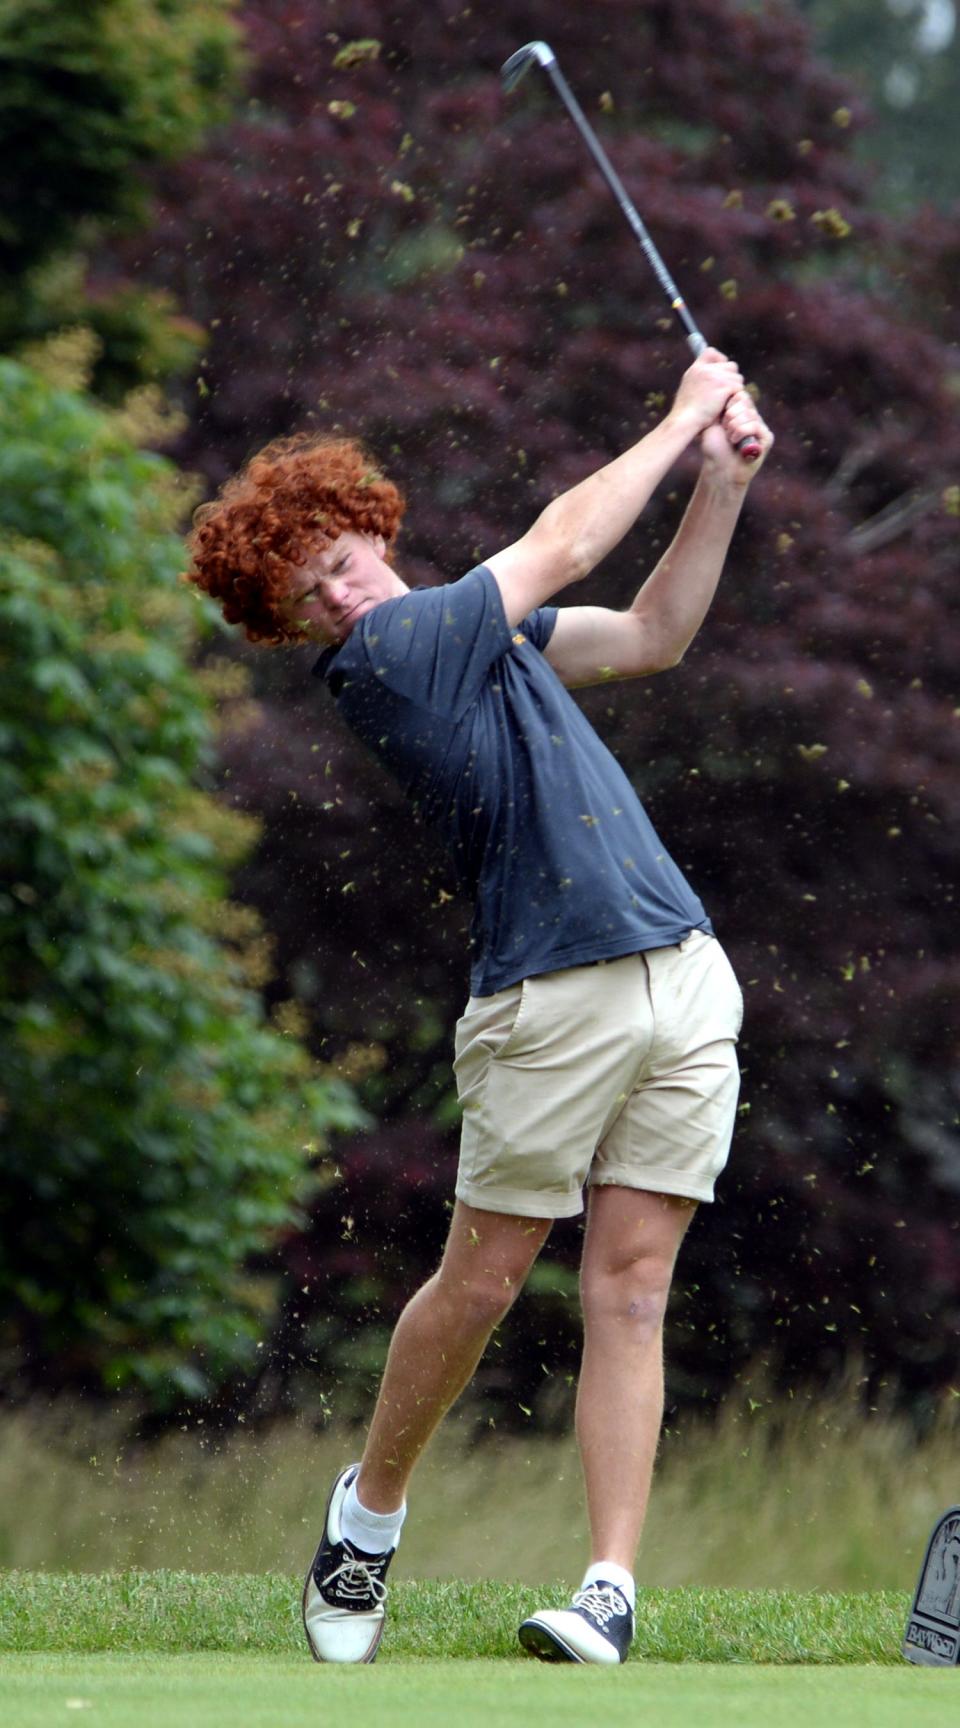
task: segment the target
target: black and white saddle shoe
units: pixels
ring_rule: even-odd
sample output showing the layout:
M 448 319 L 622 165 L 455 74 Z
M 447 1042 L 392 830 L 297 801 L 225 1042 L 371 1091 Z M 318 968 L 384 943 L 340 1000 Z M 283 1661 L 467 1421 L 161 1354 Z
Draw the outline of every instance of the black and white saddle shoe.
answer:
M 622 1591 L 615 1585 L 599 1580 L 575 1593 L 570 1608 L 561 1610 L 543 1610 L 524 1621 L 519 1628 L 519 1640 L 524 1649 L 543 1660 L 614 1665 L 625 1661 L 634 1632 L 634 1615 Z
M 322 1539 L 306 1576 L 302 1601 L 303 1624 L 312 1655 L 317 1662 L 368 1663 L 374 1661 L 384 1628 L 387 1590 L 384 1580 L 395 1549 L 379 1554 L 366 1553 L 342 1539 L 340 1519 L 344 1497 L 360 1466 L 352 1464 L 336 1478 L 328 1501 Z

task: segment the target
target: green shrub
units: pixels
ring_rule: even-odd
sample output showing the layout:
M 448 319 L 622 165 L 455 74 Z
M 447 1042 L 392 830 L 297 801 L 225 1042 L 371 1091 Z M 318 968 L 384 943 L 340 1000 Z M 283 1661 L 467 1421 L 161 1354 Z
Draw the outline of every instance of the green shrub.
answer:
M 81 1386 L 140 1387 L 156 1407 L 204 1395 L 253 1363 L 273 1288 L 243 1275 L 245 1261 L 293 1223 L 318 1180 L 317 1159 L 330 1128 L 355 1125 L 361 1116 L 348 1087 L 320 1071 L 293 1034 L 267 1022 L 257 986 L 269 975 L 268 944 L 255 913 L 226 899 L 227 873 L 251 850 L 259 824 L 226 808 L 204 789 L 216 743 L 211 699 L 187 657 L 203 632 L 218 628 L 213 613 L 176 581 L 183 548 L 172 530 L 188 501 L 183 479 L 166 459 L 134 447 L 124 420 L 53 384 L 32 367 L 0 360 L 0 1086 L 4 1179 L 0 1196 L 0 1374 Z
M 72 238 L 80 221 L 96 218 L 127 225 L 142 220 L 147 207 L 138 167 L 181 157 L 198 145 L 208 128 L 227 118 L 244 59 L 238 27 L 230 17 L 235 0 L 89 0 L 81 7 L 59 0 L 0 0 L 0 144 L 5 166 L 4 213 L 0 233 L 0 273 L 15 277 Z

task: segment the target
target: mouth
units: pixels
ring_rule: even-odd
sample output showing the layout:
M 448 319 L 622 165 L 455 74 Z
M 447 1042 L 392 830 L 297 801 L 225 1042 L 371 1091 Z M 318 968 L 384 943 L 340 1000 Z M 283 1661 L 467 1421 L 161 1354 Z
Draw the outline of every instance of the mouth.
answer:
M 357 603 L 345 613 L 340 616 L 336 621 L 337 628 L 341 628 L 344 623 L 354 615 L 365 602 L 361 601 Z

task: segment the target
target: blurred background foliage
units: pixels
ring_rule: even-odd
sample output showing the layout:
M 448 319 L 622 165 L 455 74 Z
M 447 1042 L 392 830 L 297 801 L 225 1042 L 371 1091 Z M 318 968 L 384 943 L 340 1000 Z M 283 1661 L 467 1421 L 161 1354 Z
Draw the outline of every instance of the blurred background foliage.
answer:
M 183 546 L 176 531 L 198 488 L 167 459 L 141 445 L 167 441 L 183 421 L 153 383 L 140 384 L 110 410 L 89 393 L 102 344 L 78 297 L 72 321 L 0 362 L 0 781 L 4 821 L 0 842 L 0 1291 L 0 1381 L 11 1396 L 57 1385 L 84 1392 L 133 1392 L 158 1412 L 211 1394 L 254 1368 L 275 1301 L 274 1282 L 250 1269 L 251 1256 L 299 1221 L 321 1181 L 328 1132 L 363 1121 L 347 1084 L 323 1072 L 301 1043 L 302 1025 L 292 1004 L 267 1013 L 260 990 L 270 975 L 270 938 L 254 908 L 228 899 L 229 876 L 254 847 L 261 825 L 215 796 L 217 736 L 250 713 L 242 667 L 192 664 L 200 641 L 223 632 L 222 620 L 177 584 Z M 84 22 L 51 5 L 4 9 L 2 43 L 26 68 L 3 112 L 28 112 L 39 82 L 59 96 L 48 118 L 56 146 L 86 136 L 91 173 L 52 172 L 51 135 L 41 126 L 32 161 L 17 158 L 4 230 L 10 257 L 41 261 L 43 227 L 29 231 L 30 186 L 48 187 L 49 242 L 62 241 L 82 217 L 127 206 L 131 160 L 171 152 L 170 128 L 198 137 L 214 65 L 196 17 L 177 46 L 169 40 L 179 7 L 124 4 L 92 8 Z M 123 97 L 123 125 L 96 127 L 91 103 L 104 80 L 104 115 Z M 63 280 L 81 280 L 80 261 L 70 257 Z
M 183 156 L 230 115 L 244 67 L 243 35 L 232 16 L 235 0 L 90 0 L 81 8 L 55 0 L 4 0 L 0 8 L 0 151 L 5 165 L 0 210 L 0 350 L 82 323 L 104 338 L 97 351 L 93 387 L 113 401 L 137 383 L 166 378 L 190 364 L 205 339 L 201 325 L 176 313 L 168 296 L 127 287 L 109 296 L 85 291 L 85 248 L 107 220 L 116 231 L 141 225 L 149 214 L 149 196 L 142 172 L 155 163 Z
M 10 254 L 1 344 L 37 372 L 37 344 L 73 319 L 95 335 L 87 390 L 112 414 L 135 400 L 159 417 L 150 436 L 205 496 L 268 437 L 310 425 L 362 434 L 411 498 L 398 567 L 410 583 L 448 580 L 522 531 L 547 499 L 641 435 L 669 403 L 686 355 L 637 251 L 549 90 L 531 80 L 505 104 L 496 71 L 515 46 L 548 37 L 711 339 L 738 356 L 778 437 L 774 456 L 754 491 L 712 616 L 680 669 L 647 683 L 585 692 L 578 698 L 634 779 L 668 845 L 704 899 L 745 986 L 744 1083 L 735 1152 L 715 1207 L 701 1209 L 684 1252 L 667 1342 L 673 1405 L 711 1407 L 761 1361 L 774 1389 L 830 1376 L 856 1351 L 867 1397 L 890 1383 L 919 1417 L 955 1378 L 960 1301 L 960 981 L 956 940 L 958 629 L 954 598 L 960 471 L 956 288 L 960 211 L 891 197 L 868 80 L 855 84 L 826 63 L 800 7 L 721 0 L 604 0 L 562 13 L 538 0 L 485 12 L 358 0 L 272 0 L 188 9 L 156 0 L 123 83 L 146 65 L 158 17 L 189 12 L 207 52 L 163 61 L 164 77 L 192 85 L 156 105 L 185 115 L 179 151 L 155 128 L 135 126 L 117 177 L 135 182 L 147 225 L 134 229 L 126 194 L 73 208 L 56 249 Z M 259 841 L 242 859 L 218 852 L 233 902 L 255 914 L 273 942 L 273 973 L 257 983 L 264 1012 L 300 1029 L 319 1067 L 329 1119 L 343 1123 L 352 1086 L 371 1120 L 342 1136 L 303 1221 L 246 1258 L 265 1295 L 256 1373 L 221 1376 L 221 1409 L 353 1418 L 365 1408 L 395 1314 L 436 1262 L 449 1214 L 458 1136 L 450 1063 L 453 1024 L 466 996 L 466 922 L 445 861 L 386 778 L 338 723 L 309 672 L 312 654 L 258 652 L 209 624 L 183 652 L 196 681 L 221 679 L 224 722 L 199 774 L 211 805 L 257 820 Z M 559 1430 L 568 1420 L 579 1340 L 574 1287 L 580 1224 L 558 1226 L 516 1315 L 499 1332 L 479 1372 L 486 1421 Z M 625 605 L 673 531 L 697 464 L 691 455 L 589 586 L 591 600 Z M 62 7 L 7 3 L 0 43 Z M 133 459 L 145 494 L 166 488 L 171 467 L 148 450 Z M 24 136 L 22 173 L 40 185 L 53 169 Z M 37 491 L 33 537 L 63 504 L 50 485 Z M 78 592 L 99 569 L 94 531 L 76 567 Z M 263 1144 L 235 1111 L 238 1156 Z M 226 1131 L 195 1116 L 193 1130 L 226 1151 Z M 26 1371 L 14 1337 L 6 1383 Z M 100 1322 L 89 1315 L 86 1347 L 100 1350 Z M 164 421 L 160 383 L 183 420 Z M 239 1273 L 246 1242 L 224 1248 Z
M 918 201 L 929 201 L 945 210 L 960 198 L 960 152 L 950 144 L 955 135 L 960 83 L 960 37 L 956 0 L 797 0 L 812 21 L 816 45 L 829 61 L 852 77 L 871 103 L 872 121 L 860 144 L 864 158 L 882 167 L 882 197 L 904 210 Z
M 21 1392 L 57 1384 L 81 1390 L 137 1390 L 160 1409 L 209 1394 L 254 1366 L 272 1291 L 246 1269 L 250 1255 L 297 1221 L 322 1182 L 318 1168 L 328 1129 L 356 1125 L 361 1116 L 343 1082 L 324 1076 L 278 1014 L 270 1025 L 259 990 L 270 975 L 269 938 L 256 911 L 227 899 L 228 876 L 254 845 L 260 823 L 231 810 L 211 793 L 216 734 L 211 687 L 225 697 L 223 724 L 242 702 L 242 679 L 217 679 L 215 661 L 199 679 L 190 662 L 204 623 L 176 579 L 182 546 L 171 529 L 182 513 L 183 481 L 172 464 L 128 441 L 132 408 L 114 415 L 45 378 L 37 367 L 0 360 L 0 793 L 5 814 L 0 847 L 0 1111 L 4 1177 L 0 1195 L 0 1375 Z

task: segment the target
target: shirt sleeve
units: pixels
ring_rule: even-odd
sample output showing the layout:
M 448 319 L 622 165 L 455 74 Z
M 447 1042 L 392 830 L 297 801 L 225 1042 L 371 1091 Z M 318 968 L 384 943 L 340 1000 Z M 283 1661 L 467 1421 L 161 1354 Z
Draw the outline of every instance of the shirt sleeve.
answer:
M 478 566 L 454 583 L 435 588 L 417 589 L 377 607 L 360 621 L 357 631 L 372 674 L 397 694 L 435 712 L 457 717 L 476 699 L 492 664 L 509 650 L 514 637 L 505 614 L 498 584 L 487 567 Z
M 519 628 L 536 649 L 543 652 L 548 644 L 556 625 L 558 610 L 555 606 L 544 606 L 525 617 Z

